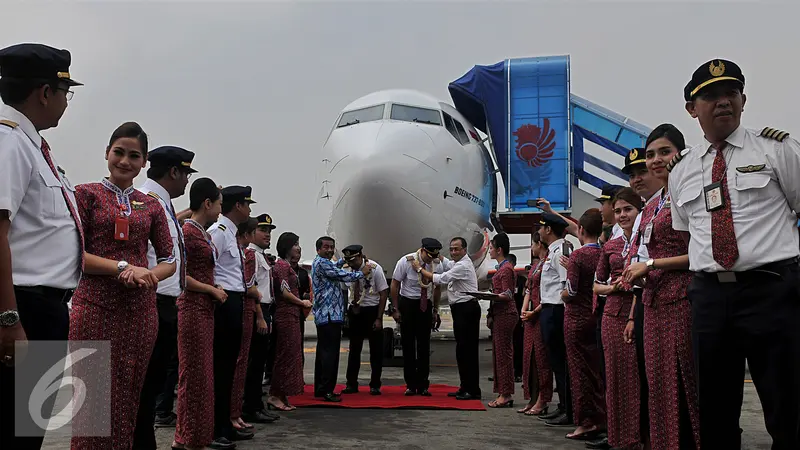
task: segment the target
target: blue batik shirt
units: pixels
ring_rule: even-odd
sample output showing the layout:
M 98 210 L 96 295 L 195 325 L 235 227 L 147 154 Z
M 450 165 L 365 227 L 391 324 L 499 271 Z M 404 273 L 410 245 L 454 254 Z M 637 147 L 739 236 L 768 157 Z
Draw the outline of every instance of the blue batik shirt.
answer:
M 318 256 L 313 261 L 311 274 L 313 289 L 314 301 L 312 310 L 316 326 L 331 323 L 344 323 L 345 302 L 342 292 L 341 282 L 352 282 L 365 277 L 360 270 L 351 272 L 341 269 L 345 262 L 343 259 L 335 263 L 328 259 Z

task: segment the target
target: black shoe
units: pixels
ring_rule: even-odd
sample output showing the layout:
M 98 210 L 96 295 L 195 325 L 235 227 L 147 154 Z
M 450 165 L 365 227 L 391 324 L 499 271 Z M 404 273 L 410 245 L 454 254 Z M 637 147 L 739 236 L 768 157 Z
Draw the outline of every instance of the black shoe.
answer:
M 587 442 L 585 445 L 586 448 L 593 449 L 601 449 L 605 450 L 611 448 L 609 444 L 608 443 L 607 437 L 603 437 L 603 438 L 593 441 Z
M 231 441 L 235 441 L 248 440 L 253 439 L 254 433 L 250 431 L 244 430 L 238 430 L 234 428 L 231 434 Z
M 369 394 L 374 396 L 376 395 L 380 395 L 382 394 L 379 388 L 370 388 Z
M 171 412 L 169 416 L 163 417 L 156 415 L 154 422 L 155 428 L 165 428 L 176 427 L 177 419 L 177 415 Z
M 219 438 L 214 440 L 209 446 L 209 448 L 216 449 L 232 450 L 236 448 L 236 444 L 223 437 L 224 438 Z
M 548 414 L 542 415 L 537 416 L 538 419 L 541 420 L 545 421 L 553 419 L 565 414 L 565 410 L 558 408 L 553 412 Z
M 359 392 L 359 390 L 357 386 L 348 386 L 343 390 L 342 389 L 341 394 L 354 394 Z
M 271 423 L 278 420 L 279 416 L 270 413 L 268 414 L 264 411 L 259 411 L 254 413 L 243 413 L 242 418 L 245 422 L 262 423 Z
M 521 383 L 522 381 L 522 377 L 520 376 L 516 376 L 515 378 L 515 382 L 517 383 Z
M 462 395 L 466 393 L 460 389 L 454 392 L 451 392 L 446 395 L 449 397 L 457 397 L 460 395 Z
M 545 424 L 546 426 L 555 427 L 570 426 L 574 424 L 572 422 L 565 413 L 557 417 L 546 421 Z
M 427 390 L 429 389 L 425 389 L 418 392 L 420 395 L 428 397 L 432 396 L 432 394 Z
M 412 396 L 416 395 L 416 391 L 409 388 L 408 390 L 407 388 L 404 394 L 406 396 Z
M 326 394 L 323 398 L 324 401 L 329 402 L 340 402 L 342 401 L 341 397 L 336 395 L 332 393 L 328 394 Z
M 456 396 L 456 400 L 481 400 L 481 394 L 476 394 L 476 395 L 468 393 L 463 393 Z

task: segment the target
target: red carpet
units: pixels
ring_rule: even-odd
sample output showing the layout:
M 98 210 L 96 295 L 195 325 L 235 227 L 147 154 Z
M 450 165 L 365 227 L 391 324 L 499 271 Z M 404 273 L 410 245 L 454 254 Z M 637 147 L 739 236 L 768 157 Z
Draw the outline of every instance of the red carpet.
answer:
M 404 396 L 405 386 L 383 386 L 381 390 L 382 395 L 375 396 L 369 395 L 369 386 L 360 386 L 358 394 L 343 394 L 341 402 L 337 403 L 329 402 L 313 397 L 313 385 L 305 385 L 304 395 L 289 397 L 289 404 L 298 407 L 370 408 L 385 409 L 430 409 L 480 411 L 486 410 L 481 400 L 457 400 L 453 397 L 448 397 L 447 393 L 456 391 L 458 388 L 454 386 L 440 385 L 430 385 L 429 391 L 433 396 L 425 397 L 418 395 L 408 397 Z M 344 389 L 344 385 L 337 385 L 336 393 Z

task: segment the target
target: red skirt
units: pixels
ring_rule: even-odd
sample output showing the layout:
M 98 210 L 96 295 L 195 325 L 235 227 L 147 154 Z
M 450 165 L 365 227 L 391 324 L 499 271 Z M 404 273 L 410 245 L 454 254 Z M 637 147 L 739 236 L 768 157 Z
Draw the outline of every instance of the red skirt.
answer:
M 231 419 L 241 418 L 245 383 L 249 357 L 249 351 L 252 340 L 255 313 L 252 306 L 253 300 L 249 298 L 244 298 L 246 303 L 243 309 L 243 317 L 242 340 L 234 377 L 231 398 Z
M 680 450 L 680 436 L 681 432 L 692 433 L 696 448 L 700 449 L 699 412 L 693 358 L 691 335 L 691 310 L 688 301 L 683 300 L 668 304 L 659 304 L 655 307 L 644 306 L 644 337 L 646 373 L 649 387 L 650 436 L 652 448 L 662 450 Z M 680 430 L 681 414 L 688 414 L 691 430 Z M 681 390 L 687 405 L 681 412 Z
M 523 390 L 526 400 L 530 400 L 531 387 L 528 385 L 530 376 L 530 370 L 533 369 L 537 371 L 538 388 L 538 398 L 546 404 L 552 401 L 553 389 L 553 374 L 550 367 L 541 331 L 541 327 L 537 315 L 531 320 L 524 322 L 524 352 L 523 357 L 524 361 L 523 366 L 524 373 L 523 378 Z M 531 356 L 535 363 L 535 367 L 531 367 Z
M 213 360 L 214 314 L 215 307 L 211 300 L 203 294 L 190 293 L 180 296 L 177 301 L 178 313 L 178 351 L 179 363 L 177 409 L 177 422 L 175 434 L 175 441 L 186 446 L 193 447 L 208 446 L 214 439 L 214 379 Z
M 565 314 L 564 323 L 564 335 L 572 398 L 574 420 L 576 425 L 585 427 L 602 426 L 606 420 L 604 389 L 601 372 L 601 356 L 596 337 L 596 318 L 588 310 L 579 314 Z
M 73 297 L 69 337 L 69 341 L 110 341 L 111 354 L 110 363 L 110 410 L 108 415 L 101 415 L 84 408 L 77 413 L 73 420 L 72 450 L 97 449 L 128 449 L 132 447 L 141 391 L 158 332 L 158 318 L 154 291 L 151 299 L 136 295 L 134 306 L 110 309 Z M 94 425 L 102 422 L 110 432 L 110 437 L 80 437 L 81 429 L 90 424 Z M 73 367 L 73 377 L 91 380 L 91 357 L 75 363 Z M 88 402 L 93 393 L 88 389 L 86 393 Z
M 517 323 L 520 320 L 518 315 L 514 314 L 501 314 L 493 317 L 492 339 L 493 343 L 494 385 L 493 391 L 501 395 L 509 396 L 514 394 L 515 390 L 514 379 L 515 379 L 513 357 L 513 333 Z
M 275 339 L 275 355 L 270 390 L 270 395 L 279 397 L 301 395 L 304 390 L 302 337 L 299 317 L 287 315 L 286 317 L 275 317 L 275 331 L 273 335 Z
M 639 371 L 637 361 L 636 346 L 632 343 L 625 343 L 623 334 L 627 323 L 627 316 L 602 316 L 602 339 L 605 357 L 606 377 L 606 397 L 608 442 L 612 447 L 625 448 L 635 448 L 641 442 L 640 429 L 640 386 Z

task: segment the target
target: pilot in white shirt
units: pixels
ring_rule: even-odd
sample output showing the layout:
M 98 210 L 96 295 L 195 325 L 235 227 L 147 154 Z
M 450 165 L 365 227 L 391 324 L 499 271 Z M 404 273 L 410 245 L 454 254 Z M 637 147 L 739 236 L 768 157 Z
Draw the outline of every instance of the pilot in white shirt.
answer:
M 71 87 L 82 85 L 70 78 L 69 69 L 71 58 L 70 52 L 38 44 L 19 44 L 0 50 L 0 96 L 4 104 L 0 107 L 0 244 L 0 339 L 0 405 L 0 440 L 4 448 L 39 448 L 44 437 L 15 437 L 15 394 L 27 396 L 15 382 L 13 340 L 34 340 L 63 341 L 65 353 L 69 329 L 69 313 L 67 304 L 82 275 L 83 251 L 83 232 L 75 201 L 74 188 L 55 159 L 57 154 L 66 159 L 68 154 L 52 151 L 39 132 L 57 126 L 72 95 Z M 40 363 L 49 366 L 58 362 L 62 356 L 53 354 L 49 362 L 44 355 L 36 355 Z M 39 413 L 49 417 L 55 398 L 46 401 Z
M 747 360 L 762 402 L 764 417 L 775 448 L 800 448 L 800 438 L 797 427 L 800 422 L 800 327 L 797 320 L 800 315 L 800 278 L 797 215 L 800 209 L 800 143 L 786 132 L 771 128 L 752 130 L 741 125 L 741 116 L 746 100 L 742 70 L 734 62 L 716 59 L 699 66 L 684 90 L 687 111 L 698 120 L 704 134 L 703 142 L 676 155 L 668 166 L 673 229 L 687 233 L 689 265 L 695 275 L 688 291 L 694 318 L 692 326 L 699 396 L 701 442 L 711 442 L 717 448 L 739 448 L 742 442 L 738 426 L 743 385 L 742 370 Z
M 215 439 L 225 438 L 231 441 L 253 436 L 253 432 L 233 429 L 230 419 L 232 385 L 241 344 L 243 320 L 243 301 L 247 286 L 244 271 L 244 254 L 238 244 L 236 235 L 238 225 L 250 219 L 250 204 L 255 203 L 251 197 L 251 186 L 229 186 L 222 189 L 222 213 L 217 222 L 207 230 L 219 254 L 214 270 L 215 282 L 225 290 L 228 295 L 226 302 L 215 307 L 214 354 Z M 220 352 L 215 349 L 225 349 Z

